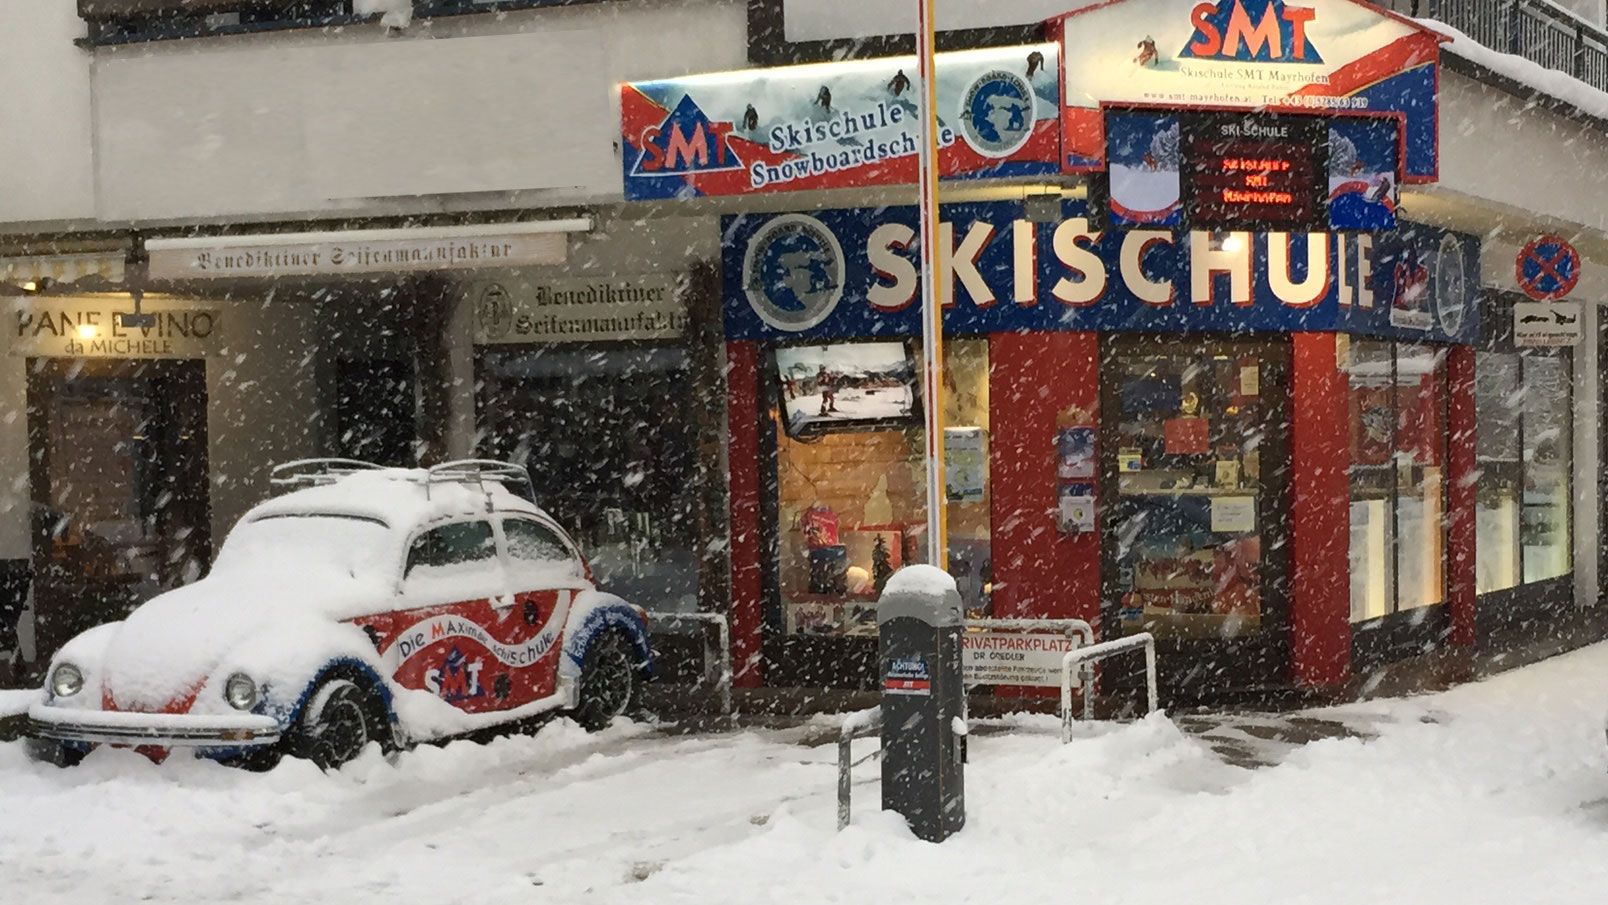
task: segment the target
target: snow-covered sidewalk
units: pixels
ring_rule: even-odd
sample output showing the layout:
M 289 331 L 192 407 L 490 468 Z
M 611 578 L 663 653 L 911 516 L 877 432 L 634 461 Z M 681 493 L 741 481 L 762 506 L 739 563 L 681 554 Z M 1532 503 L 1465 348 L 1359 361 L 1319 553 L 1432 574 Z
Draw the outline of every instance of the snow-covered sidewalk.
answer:
M 591 737 L 562 722 L 534 737 L 421 749 L 390 765 L 376 756 L 327 778 L 299 762 L 259 776 L 188 761 L 156 767 L 129 752 L 99 751 L 77 770 L 62 771 L 28 763 L 18 745 L 0 745 L 0 885 L 24 902 L 394 902 L 849 903 L 925 897 L 944 902 L 1232 903 L 1261 902 L 1569 903 L 1600 902 L 1608 889 L 1608 759 L 1602 723 L 1608 709 L 1608 644 L 1443 694 L 1335 708 L 1317 715 L 1359 727 L 1368 738 L 1331 738 L 1284 751 L 1275 767 L 1235 767 L 1161 716 L 1127 726 L 1089 725 L 1074 745 L 1058 745 L 1053 719 L 1022 718 L 1011 732 L 975 736 L 967 775 L 969 827 L 942 847 L 917 842 L 895 818 L 876 811 L 875 763 L 860 767 L 854 826 L 834 833 L 834 747 L 800 745 L 801 732 L 677 737 L 630 725 Z

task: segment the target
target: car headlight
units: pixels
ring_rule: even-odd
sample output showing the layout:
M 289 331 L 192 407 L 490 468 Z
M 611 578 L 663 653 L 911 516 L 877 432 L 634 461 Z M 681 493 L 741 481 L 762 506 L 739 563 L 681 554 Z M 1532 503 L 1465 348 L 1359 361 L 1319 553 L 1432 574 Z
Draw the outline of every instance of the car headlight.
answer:
M 83 675 L 80 669 L 70 663 L 63 662 L 56 666 L 51 675 L 50 686 L 53 696 L 62 698 L 74 696 L 83 688 L 84 682 Z
M 255 682 L 248 676 L 242 673 L 237 673 L 230 676 L 226 682 L 224 689 L 224 697 L 229 705 L 238 710 L 250 710 L 258 701 L 258 688 Z

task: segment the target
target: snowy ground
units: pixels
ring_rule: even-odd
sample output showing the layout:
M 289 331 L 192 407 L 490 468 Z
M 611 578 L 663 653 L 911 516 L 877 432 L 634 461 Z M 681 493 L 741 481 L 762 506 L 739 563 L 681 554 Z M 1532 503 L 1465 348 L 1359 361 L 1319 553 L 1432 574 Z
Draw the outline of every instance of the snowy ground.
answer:
M 1314 715 L 1351 726 L 1361 737 L 1331 738 L 1277 751 L 1277 765 L 1251 769 L 1229 764 L 1206 743 L 1239 732 L 1224 722 L 1197 738 L 1160 716 L 1132 726 L 1084 726 L 1083 739 L 1063 748 L 1046 718 L 1024 718 L 1014 732 L 974 736 L 968 775 L 969 827 L 941 847 L 914 841 L 896 820 L 875 810 L 874 762 L 861 768 L 855 824 L 834 834 L 832 748 L 801 745 L 808 730 L 677 737 L 632 725 L 591 737 L 562 722 L 533 737 L 419 750 L 391 765 L 376 757 L 327 778 L 298 762 L 258 776 L 193 762 L 154 767 L 129 752 L 98 752 L 79 770 L 59 771 L 28 763 L 17 745 L 0 745 L 0 886 L 21 902 L 403 902 L 858 903 L 924 897 L 943 902 L 1228 903 L 1598 903 L 1608 888 L 1608 761 L 1601 719 L 1608 710 L 1608 644 L 1431 698 L 1352 705 Z M 1250 718 L 1251 740 L 1281 721 Z

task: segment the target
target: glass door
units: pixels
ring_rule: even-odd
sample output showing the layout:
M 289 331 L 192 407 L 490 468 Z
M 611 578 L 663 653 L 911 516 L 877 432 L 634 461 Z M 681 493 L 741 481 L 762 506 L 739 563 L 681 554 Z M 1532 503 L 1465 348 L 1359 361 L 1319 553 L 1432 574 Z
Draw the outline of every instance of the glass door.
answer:
M 1285 382 L 1287 348 L 1283 343 L 1132 337 L 1110 339 L 1102 379 L 1102 442 L 1105 479 L 1105 593 L 1107 625 L 1122 635 L 1146 630 L 1164 638 L 1228 640 L 1258 636 L 1281 620 L 1284 509 L 1281 490 L 1287 469 Z

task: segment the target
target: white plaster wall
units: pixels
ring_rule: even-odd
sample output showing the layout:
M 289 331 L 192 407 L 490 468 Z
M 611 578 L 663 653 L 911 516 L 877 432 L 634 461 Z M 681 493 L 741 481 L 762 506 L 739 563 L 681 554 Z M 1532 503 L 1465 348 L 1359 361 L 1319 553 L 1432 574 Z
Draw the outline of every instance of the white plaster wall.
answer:
M 94 208 L 91 128 L 90 55 L 72 42 L 85 34 L 85 27 L 76 10 L 76 0 L 11 0 L 0 4 L 0 224 L 23 222 L 56 222 L 93 216 Z
M 1545 217 L 1564 220 L 1603 234 L 1608 228 L 1608 135 L 1547 112 L 1498 89 L 1443 69 L 1441 83 L 1440 191 L 1452 192 L 1522 212 L 1522 219 Z
M 784 32 L 789 41 L 798 42 L 913 33 L 916 27 L 917 5 L 913 0 L 783 0 Z M 1033 24 L 1087 4 L 1078 0 L 936 0 L 936 23 L 939 30 L 947 30 Z
M 104 221 L 229 219 L 355 211 L 367 215 L 447 209 L 533 207 L 620 199 L 618 84 L 622 81 L 744 66 L 747 13 L 739 0 L 641 0 L 503 14 L 450 17 L 388 37 L 378 26 L 145 44 L 96 50 L 93 70 L 99 157 L 97 213 Z

